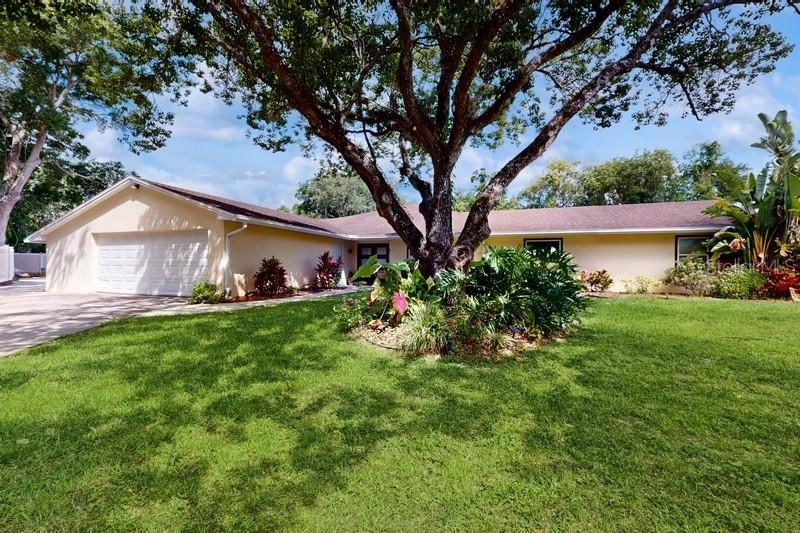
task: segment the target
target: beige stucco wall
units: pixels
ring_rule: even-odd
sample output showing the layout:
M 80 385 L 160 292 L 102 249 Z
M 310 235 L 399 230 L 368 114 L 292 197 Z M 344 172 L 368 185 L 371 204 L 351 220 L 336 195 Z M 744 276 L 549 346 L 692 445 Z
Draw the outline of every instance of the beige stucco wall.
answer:
M 209 238 L 209 280 L 224 288 L 226 267 L 224 248 L 225 235 L 241 227 L 240 223 L 219 221 L 213 212 L 195 205 L 143 187 L 139 189 L 128 188 L 105 200 L 47 235 L 48 263 L 47 290 L 65 292 L 91 292 L 96 290 L 96 235 L 101 233 L 152 232 L 183 230 L 207 230 Z M 347 272 L 356 270 L 357 243 L 327 237 L 281 229 L 250 225 L 246 230 L 231 237 L 230 284 L 235 294 L 241 295 L 252 288 L 252 277 L 263 257 L 277 256 L 288 270 L 290 284 L 297 287 L 310 283 L 318 256 L 324 252 L 341 253 Z M 564 250 L 572 253 L 580 267 L 587 270 L 607 269 L 615 282 L 611 290 L 623 290 L 625 280 L 641 275 L 660 279 L 674 261 L 675 234 L 621 234 L 617 235 L 563 236 Z M 498 246 L 521 246 L 525 238 L 537 238 L 536 236 L 492 236 L 486 243 Z M 383 240 L 389 244 L 391 261 L 400 261 L 407 257 L 405 244 L 399 238 Z
M 538 235 L 518 236 L 492 236 L 476 251 L 476 259 L 480 257 L 486 245 L 510 247 L 521 246 L 527 238 L 562 238 L 564 250 L 571 253 L 582 270 L 607 270 L 614 281 L 610 291 L 625 291 L 624 281 L 642 275 L 658 279 L 663 278 L 666 269 L 674 264 L 675 234 L 606 234 L 602 235 L 542 236 Z M 398 261 L 406 259 L 406 245 L 399 239 L 388 240 L 390 247 L 390 261 Z M 351 271 L 356 267 L 354 253 L 346 267 Z M 357 249 L 355 243 L 351 247 Z
M 319 256 L 327 250 L 333 254 L 340 250 L 343 256 L 347 257 L 348 244 L 344 243 L 339 249 L 340 240 L 316 235 L 260 226 L 249 225 L 245 230 L 230 237 L 230 247 L 232 279 L 231 289 L 237 296 L 253 290 L 253 277 L 262 259 L 274 256 L 280 260 L 286 269 L 290 286 L 301 287 L 313 282 L 313 272 Z M 241 224 L 230 222 L 225 222 L 226 233 L 236 230 Z
M 614 281 L 611 291 L 624 291 L 624 281 L 642 275 L 658 279 L 663 278 L 666 269 L 674 265 L 675 235 L 671 234 L 604 234 L 602 235 L 571 235 L 563 236 L 563 249 L 572 254 L 580 268 L 591 271 L 604 269 L 608 271 Z M 560 237 L 531 235 L 531 236 L 497 236 L 488 238 L 487 243 L 496 246 L 521 246 L 526 238 L 558 238 Z
M 210 211 L 146 188 L 135 189 L 131 187 L 115 194 L 47 235 L 47 291 L 84 293 L 96 290 L 97 249 L 95 235 L 102 233 L 119 233 L 143 231 L 152 232 L 206 229 L 209 235 L 208 261 L 210 281 L 221 285 L 223 278 L 223 223 Z

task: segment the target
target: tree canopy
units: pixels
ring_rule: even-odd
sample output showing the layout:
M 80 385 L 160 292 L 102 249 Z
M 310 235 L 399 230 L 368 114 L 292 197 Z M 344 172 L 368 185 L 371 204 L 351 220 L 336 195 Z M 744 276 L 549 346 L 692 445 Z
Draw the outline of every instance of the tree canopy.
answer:
M 42 245 L 24 243 L 24 238 L 105 189 L 130 174 L 119 162 L 101 162 L 88 158 L 81 160 L 64 160 L 55 155 L 45 154 L 43 158 L 48 162 L 36 169 L 26 185 L 21 198 L 11 213 L 6 233 L 6 242 L 19 251 L 42 251 Z
M 322 161 L 322 166 L 310 179 L 300 184 L 295 194 L 299 202 L 294 207 L 293 212 L 319 218 L 330 218 L 346 216 L 373 211 L 374 205 L 370 193 L 363 181 L 353 172 L 351 168 L 339 160 L 329 158 Z
M 628 114 L 640 124 L 664 124 L 671 109 L 697 118 L 731 109 L 737 89 L 769 71 L 791 48 L 763 18 L 792 4 L 791 0 L 771 2 L 734 0 L 566 1 L 481 0 L 461 3 L 400 0 L 361 2 L 322 0 L 310 5 L 295 1 L 230 0 L 172 0 L 164 10 L 163 19 L 189 32 L 193 39 L 185 48 L 205 61 L 222 97 L 240 97 L 247 107 L 247 121 L 257 132 L 257 143 L 276 151 L 290 143 L 314 137 L 332 147 L 366 184 L 378 210 L 403 239 L 426 272 L 469 264 L 476 248 L 489 234 L 488 214 L 521 171 L 546 151 L 566 123 L 577 116 L 602 128 Z M 495 147 L 508 141 L 521 143 L 520 149 L 486 182 L 473 203 L 463 229 L 455 241 L 452 226 L 453 170 L 466 145 Z M 392 184 L 391 176 L 410 184 L 418 192 L 425 228 L 417 229 Z
M 78 128 L 86 122 L 93 122 L 101 128 L 112 127 L 134 152 L 154 149 L 164 145 L 173 116 L 157 107 L 156 95 L 168 93 L 178 100 L 183 95 L 196 66 L 189 55 L 182 53 L 184 40 L 180 34 L 153 18 L 154 12 L 148 9 L 131 10 L 125 2 L 113 5 L 91 1 L 53 2 L 35 0 L 30 2 L 8 2 L 0 11 L 0 125 L 3 131 L 2 163 L 3 173 L 0 185 L 0 239 L 4 238 L 11 211 L 20 199 L 28 181 L 42 162 L 51 159 L 79 161 L 85 154 Z
M 680 163 L 669 151 L 662 149 L 642 152 L 629 157 L 618 157 L 592 166 L 558 160 L 550 161 L 543 175 L 520 192 L 520 199 L 526 207 L 557 207 L 658 202 L 726 198 L 732 194 L 728 184 L 733 180 L 746 181 L 749 169 L 746 165 L 734 163 L 724 152 L 720 144 L 716 142 L 700 143 L 686 153 Z

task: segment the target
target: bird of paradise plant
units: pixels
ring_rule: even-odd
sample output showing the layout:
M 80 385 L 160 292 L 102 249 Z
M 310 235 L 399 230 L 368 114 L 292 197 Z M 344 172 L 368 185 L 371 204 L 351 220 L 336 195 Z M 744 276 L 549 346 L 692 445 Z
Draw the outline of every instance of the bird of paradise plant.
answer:
M 773 156 L 773 161 L 765 167 L 757 177 L 752 174 L 744 182 L 734 178 L 719 176 L 730 189 L 730 197 L 719 200 L 704 212 L 712 216 L 726 217 L 731 220 L 732 226 L 716 233 L 711 251 L 713 261 L 725 255 L 741 255 L 745 262 L 762 269 L 797 251 L 800 241 L 800 155 L 794 145 L 794 135 L 786 111 L 780 111 L 771 121 L 763 113 L 759 115 L 767 134 L 751 146 L 766 150 Z

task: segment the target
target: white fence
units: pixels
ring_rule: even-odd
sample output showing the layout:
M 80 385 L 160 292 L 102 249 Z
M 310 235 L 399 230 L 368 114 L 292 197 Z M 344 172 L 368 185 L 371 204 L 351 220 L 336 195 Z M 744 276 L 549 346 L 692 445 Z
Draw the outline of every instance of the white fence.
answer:
M 44 274 L 46 267 L 46 253 L 14 253 L 14 266 L 17 271 L 32 274 Z
M 4 245 L 0 247 L 0 283 L 8 282 L 14 278 L 14 251 L 12 247 Z

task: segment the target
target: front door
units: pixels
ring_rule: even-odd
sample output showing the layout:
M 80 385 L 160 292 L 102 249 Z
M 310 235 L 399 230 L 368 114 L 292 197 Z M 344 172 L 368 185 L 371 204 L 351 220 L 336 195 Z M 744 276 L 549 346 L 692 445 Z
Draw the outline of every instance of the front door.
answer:
M 383 264 L 389 262 L 389 247 L 388 243 L 370 243 L 366 244 L 359 244 L 358 249 L 357 268 L 362 265 L 373 255 L 377 256 L 378 262 Z

